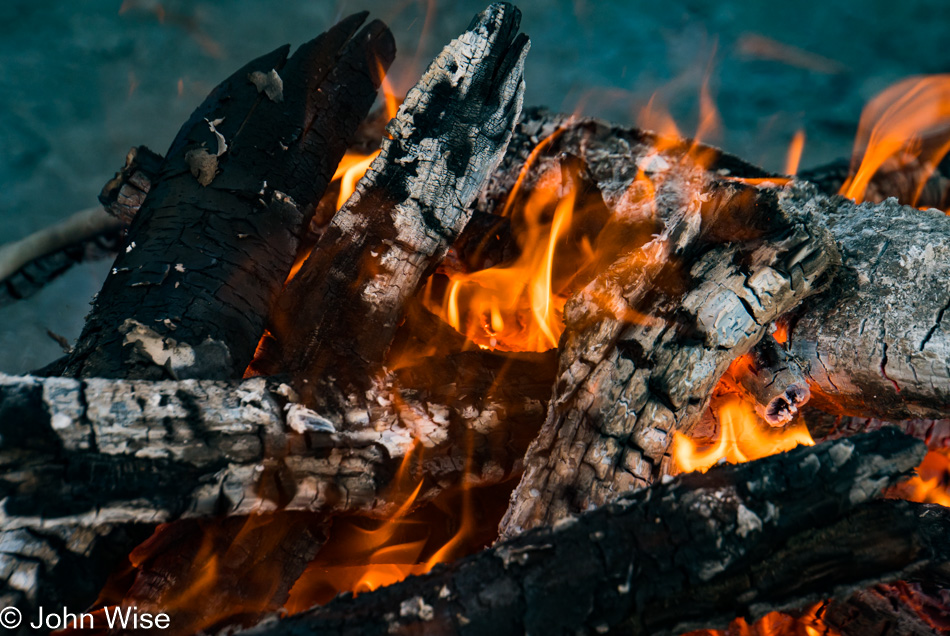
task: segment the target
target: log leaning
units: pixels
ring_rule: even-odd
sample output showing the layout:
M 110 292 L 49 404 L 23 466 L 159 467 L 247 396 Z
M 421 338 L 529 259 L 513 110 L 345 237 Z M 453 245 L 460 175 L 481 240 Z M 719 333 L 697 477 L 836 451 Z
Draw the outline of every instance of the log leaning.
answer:
M 251 359 L 270 310 L 294 262 L 300 237 L 337 165 L 375 97 L 381 73 L 391 62 L 395 51 L 391 33 L 377 20 L 358 31 L 367 14 L 349 17 L 290 56 L 285 46 L 246 65 L 215 89 L 182 128 L 165 157 L 161 172 L 130 228 L 126 250 L 120 254 L 97 300 L 65 372 L 72 377 L 118 377 L 147 379 L 240 377 Z

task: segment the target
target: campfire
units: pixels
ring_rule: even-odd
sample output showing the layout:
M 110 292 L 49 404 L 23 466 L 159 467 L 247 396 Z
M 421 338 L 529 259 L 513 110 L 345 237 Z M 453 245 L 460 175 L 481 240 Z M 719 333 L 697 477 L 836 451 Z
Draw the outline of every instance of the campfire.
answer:
M 851 161 L 799 172 L 802 137 L 790 147 L 786 175 L 769 173 L 703 142 L 717 115 L 707 93 L 697 134 L 688 139 L 651 103 L 638 129 L 522 105 L 529 46 L 516 7 L 501 2 L 487 8 L 435 58 L 406 96 L 396 95 L 386 79 L 396 48 L 387 26 L 360 13 L 346 18 L 292 53 L 285 46 L 246 64 L 210 92 L 163 155 L 135 147 L 100 197 L 106 211 L 93 231 L 37 256 L 20 270 L 56 276 L 62 251 L 115 250 L 115 262 L 76 343 L 64 358 L 28 376 L 0 376 L 0 464 L 3 474 L 0 624 L 18 633 L 481 634 L 597 633 L 770 635 L 935 634 L 950 630 L 950 511 L 950 328 L 944 320 L 950 294 L 950 75 L 907 79 L 877 95 L 863 111 Z

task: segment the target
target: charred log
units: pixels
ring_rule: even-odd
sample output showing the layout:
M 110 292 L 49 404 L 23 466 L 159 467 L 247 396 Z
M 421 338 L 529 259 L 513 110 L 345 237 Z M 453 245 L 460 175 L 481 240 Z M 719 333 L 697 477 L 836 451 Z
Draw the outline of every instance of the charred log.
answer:
M 285 46 L 246 65 L 217 87 L 183 127 L 166 155 L 160 174 L 130 229 L 128 247 L 115 262 L 67 368 L 68 375 L 154 379 L 196 377 L 226 379 L 240 376 L 251 359 L 271 307 L 288 274 L 315 206 L 377 92 L 381 69 L 387 68 L 395 54 L 392 36 L 382 23 L 374 21 L 357 34 L 366 14 L 351 16 L 289 57 Z
M 818 203 L 821 213 L 815 222 L 827 228 L 839 245 L 844 266 L 836 284 L 789 317 L 793 330 L 787 348 L 801 360 L 817 405 L 851 414 L 888 419 L 941 418 L 948 405 L 950 334 L 942 321 L 950 299 L 947 271 L 950 246 L 950 218 L 935 211 L 922 211 L 888 202 L 856 206 L 839 198 L 830 204 Z M 573 119 L 534 109 L 528 110 L 517 127 L 508 153 L 479 199 L 477 209 L 487 213 L 504 211 L 509 194 L 520 179 L 529 190 L 563 152 L 580 156 L 610 211 L 626 213 L 640 168 L 650 166 L 659 138 L 644 132 L 587 119 Z M 783 184 L 788 178 L 770 174 L 714 148 L 695 146 L 710 173 L 722 179 L 755 184 Z M 847 169 L 836 180 L 817 172 L 803 173 L 802 178 L 816 178 L 826 192 L 835 193 L 847 175 Z M 801 206 L 820 199 L 820 194 L 801 187 Z M 904 195 L 903 190 L 881 185 L 882 197 Z M 627 224 L 627 234 L 636 230 L 632 224 Z M 846 349 L 836 350 L 840 338 Z
M 697 628 L 722 626 L 736 615 L 760 616 L 773 608 L 807 603 L 816 594 L 846 591 L 870 582 L 912 575 L 943 577 L 949 556 L 941 536 L 950 523 L 946 510 L 903 502 L 865 503 L 886 485 L 911 469 L 923 454 L 922 445 L 892 432 L 879 432 L 845 441 L 811 447 L 741 465 L 716 468 L 705 475 L 691 474 L 637 493 L 554 528 L 542 528 L 498 544 L 488 551 L 368 594 L 340 598 L 328 605 L 251 631 L 260 634 L 338 633 L 343 634 L 452 634 L 592 633 L 675 634 Z M 861 554 L 853 563 L 852 550 Z
M 521 109 L 523 90 L 523 63 L 529 45 L 526 36 L 517 34 L 521 14 L 512 6 L 500 2 L 475 18 L 469 30 L 443 50 L 409 94 L 387 129 L 393 138 L 384 140 L 380 154 L 357 185 L 356 192 L 333 219 L 310 256 L 280 298 L 271 328 L 283 352 L 284 368 L 295 375 L 295 385 L 307 404 L 328 393 L 324 379 L 329 373 L 344 392 L 361 392 L 382 362 L 409 301 L 461 231 L 472 212 L 468 207 L 503 155 Z
M 423 502 L 459 482 L 495 484 L 518 472 L 524 451 L 538 430 L 554 373 L 554 356 L 541 354 L 510 357 L 474 352 L 421 363 L 393 374 L 375 393 L 371 405 L 342 412 L 315 412 L 288 401 L 290 387 L 258 378 L 235 384 L 209 381 L 170 382 L 13 378 L 0 375 L 0 422 L 4 422 L 0 462 L 4 476 L 2 492 L 4 529 L 139 522 L 158 523 L 182 517 L 221 515 L 238 516 L 278 510 L 384 514 L 400 504 L 388 497 L 389 482 L 409 453 L 416 452 L 412 482 L 424 481 L 417 500 Z M 346 432 L 346 423 L 362 422 L 360 432 Z
M 567 328 L 561 340 L 558 383 L 543 429 L 526 456 L 526 471 L 500 529 L 505 537 L 609 502 L 624 492 L 649 485 L 672 470 L 669 455 L 674 430 L 686 434 L 699 422 L 716 383 L 735 357 L 746 353 L 763 337 L 770 322 L 825 285 L 838 259 L 831 242 L 804 207 L 797 203 L 796 191 L 757 190 L 740 184 L 710 182 L 707 172 L 672 152 L 661 161 L 675 167 L 652 177 L 651 195 L 640 202 L 647 210 L 626 212 L 628 218 L 656 216 L 667 221 L 663 232 L 635 252 L 622 257 L 570 301 L 564 315 Z
M 782 346 L 778 344 L 772 336 L 767 335 L 745 356 L 738 357 L 730 368 L 727 377 L 730 383 L 754 405 L 757 413 L 763 420 L 773 426 L 781 426 L 791 421 L 811 396 L 807 380 L 798 361 L 788 354 Z

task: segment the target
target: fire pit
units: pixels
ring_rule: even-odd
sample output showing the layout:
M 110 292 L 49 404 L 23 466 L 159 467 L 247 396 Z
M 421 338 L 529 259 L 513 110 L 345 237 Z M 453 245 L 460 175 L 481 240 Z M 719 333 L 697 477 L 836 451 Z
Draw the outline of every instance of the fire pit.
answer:
M 285 46 L 250 62 L 211 91 L 163 155 L 136 147 L 99 197 L 111 216 L 89 212 L 93 230 L 26 263 L 23 271 L 61 272 L 63 255 L 117 249 L 116 259 L 78 341 L 64 358 L 28 376 L 0 376 L 2 624 L 10 629 L 158 633 L 598 633 L 677 634 L 706 629 L 765 634 L 938 633 L 947 626 L 947 467 L 950 331 L 943 319 L 950 301 L 950 173 L 943 158 L 950 146 L 950 78 L 939 76 L 902 81 L 870 101 L 860 125 L 854 162 L 777 175 L 661 125 L 653 132 L 522 105 L 528 44 L 514 5 L 489 6 L 439 54 L 403 99 L 385 83 L 396 46 L 387 25 L 358 13 L 291 53 Z M 384 108 L 369 113 L 382 88 Z

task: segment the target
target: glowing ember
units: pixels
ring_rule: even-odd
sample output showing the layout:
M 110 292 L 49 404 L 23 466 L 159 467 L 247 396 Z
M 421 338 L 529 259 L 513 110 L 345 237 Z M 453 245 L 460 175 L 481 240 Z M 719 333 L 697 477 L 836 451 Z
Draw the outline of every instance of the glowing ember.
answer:
M 838 632 L 827 626 L 822 619 L 823 603 L 818 603 L 804 611 L 800 616 L 792 616 L 778 612 L 770 612 L 750 625 L 744 618 L 736 618 L 726 630 L 698 630 L 681 636 L 838 636 Z

